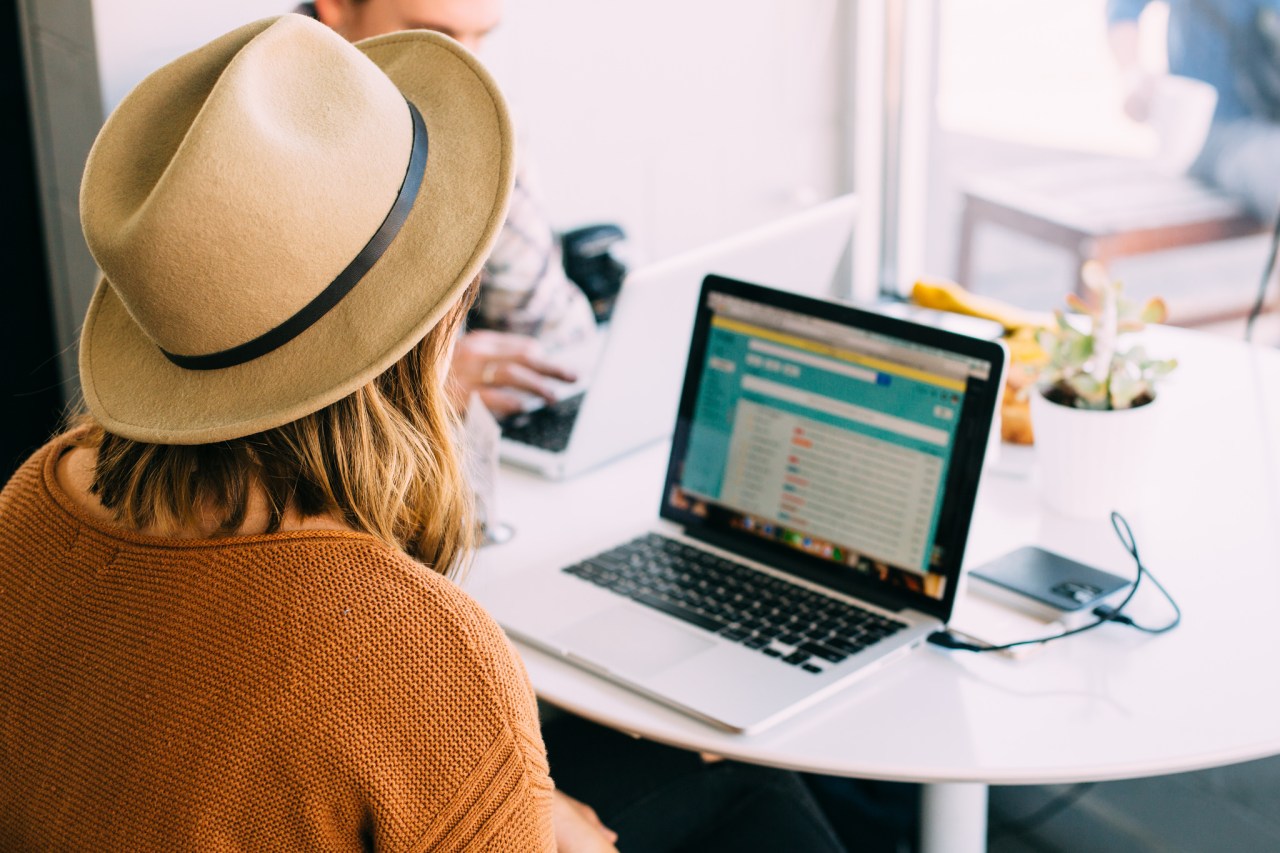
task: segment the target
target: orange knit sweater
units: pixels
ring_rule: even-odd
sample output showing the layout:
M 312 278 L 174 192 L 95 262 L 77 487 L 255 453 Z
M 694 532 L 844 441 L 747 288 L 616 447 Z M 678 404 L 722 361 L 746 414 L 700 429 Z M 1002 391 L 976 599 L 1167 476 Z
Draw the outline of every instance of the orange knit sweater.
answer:
M 56 441 L 33 456 L 0 493 L 0 850 L 553 850 L 550 818 L 552 790 L 530 685 L 518 659 L 491 618 L 450 582 L 365 534 L 301 532 L 207 540 L 158 539 L 102 525 L 77 507 L 55 482 L 54 467 L 63 445 Z

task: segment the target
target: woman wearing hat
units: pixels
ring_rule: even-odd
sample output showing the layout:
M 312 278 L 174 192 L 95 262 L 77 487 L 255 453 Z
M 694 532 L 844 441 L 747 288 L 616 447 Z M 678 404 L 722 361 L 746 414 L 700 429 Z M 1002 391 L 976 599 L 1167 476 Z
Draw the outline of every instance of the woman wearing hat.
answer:
M 448 580 L 469 552 L 472 531 L 442 376 L 475 279 L 502 222 L 511 186 L 512 136 L 505 108 L 489 75 L 452 40 L 420 31 L 349 44 L 317 22 L 287 16 L 245 26 L 172 63 L 142 82 L 108 119 L 89 157 L 80 196 L 85 236 L 103 273 L 84 324 L 79 367 L 88 414 L 81 425 L 37 452 L 0 496 L 0 849 L 540 850 L 612 848 L 610 835 L 583 808 L 552 792 L 531 689 L 517 658 L 494 623 Z
M 444 384 L 451 352 L 512 193 L 512 134 L 504 105 L 489 75 L 455 41 L 420 30 L 349 43 L 316 21 L 290 15 L 241 27 L 161 69 L 142 82 L 107 120 L 88 158 L 80 201 L 85 237 L 103 273 L 84 322 L 79 371 L 88 414 L 33 456 L 0 492 L 0 849 L 609 851 L 616 837 L 589 808 L 554 790 L 533 696 L 522 666 L 495 623 L 447 579 L 464 565 L 475 528 L 453 438 L 456 414 Z M 560 742 L 561 767 L 572 789 L 605 797 L 640 849 L 839 849 L 828 827 L 791 775 L 717 762 L 597 729 Z

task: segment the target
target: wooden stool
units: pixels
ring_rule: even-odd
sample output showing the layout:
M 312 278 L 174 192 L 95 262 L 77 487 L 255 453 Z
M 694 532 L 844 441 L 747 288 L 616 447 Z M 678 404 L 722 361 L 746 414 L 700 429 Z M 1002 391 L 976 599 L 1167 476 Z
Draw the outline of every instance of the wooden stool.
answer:
M 1037 240 L 1060 246 L 1072 254 L 1077 271 L 1086 260 L 1097 259 L 1105 264 L 1117 258 L 1251 235 L 1266 230 L 1266 226 L 1247 212 L 1242 203 L 1192 178 L 1155 172 L 1134 161 L 1097 159 L 1002 173 L 973 181 L 964 191 L 956 280 L 967 287 L 972 283 L 975 233 L 980 224 L 995 224 Z

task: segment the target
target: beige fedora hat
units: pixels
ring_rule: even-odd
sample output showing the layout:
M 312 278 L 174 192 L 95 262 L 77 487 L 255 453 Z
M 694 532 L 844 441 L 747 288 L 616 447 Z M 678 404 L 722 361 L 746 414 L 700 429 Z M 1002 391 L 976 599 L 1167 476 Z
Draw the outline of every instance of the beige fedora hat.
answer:
M 479 272 L 504 220 L 513 180 L 513 135 L 504 102 L 492 78 L 467 51 L 446 37 L 423 31 L 396 33 L 352 45 L 313 19 L 289 14 L 244 26 L 165 66 L 141 82 L 110 115 L 90 153 L 81 189 L 81 217 L 88 244 L 103 274 L 87 312 L 81 340 L 80 373 L 86 404 L 108 431 L 136 440 L 174 444 L 206 443 L 243 436 L 294 421 L 355 391 L 397 361 L 426 334 Z

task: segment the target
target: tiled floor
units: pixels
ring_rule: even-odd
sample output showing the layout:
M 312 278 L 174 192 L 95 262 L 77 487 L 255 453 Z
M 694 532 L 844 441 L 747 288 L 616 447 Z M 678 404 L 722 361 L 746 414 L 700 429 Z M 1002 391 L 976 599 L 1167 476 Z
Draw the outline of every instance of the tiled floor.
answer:
M 1056 799 L 1077 793 L 1073 786 L 994 788 L 991 793 L 989 853 L 1078 853 L 1082 851 L 1132 851 L 1156 853 L 1205 853 L 1212 850 L 1234 853 L 1271 853 L 1280 849 L 1280 757 L 1211 770 L 1142 780 L 1102 783 L 1092 786 L 1072 804 L 1027 831 L 1016 832 L 1016 824 Z

